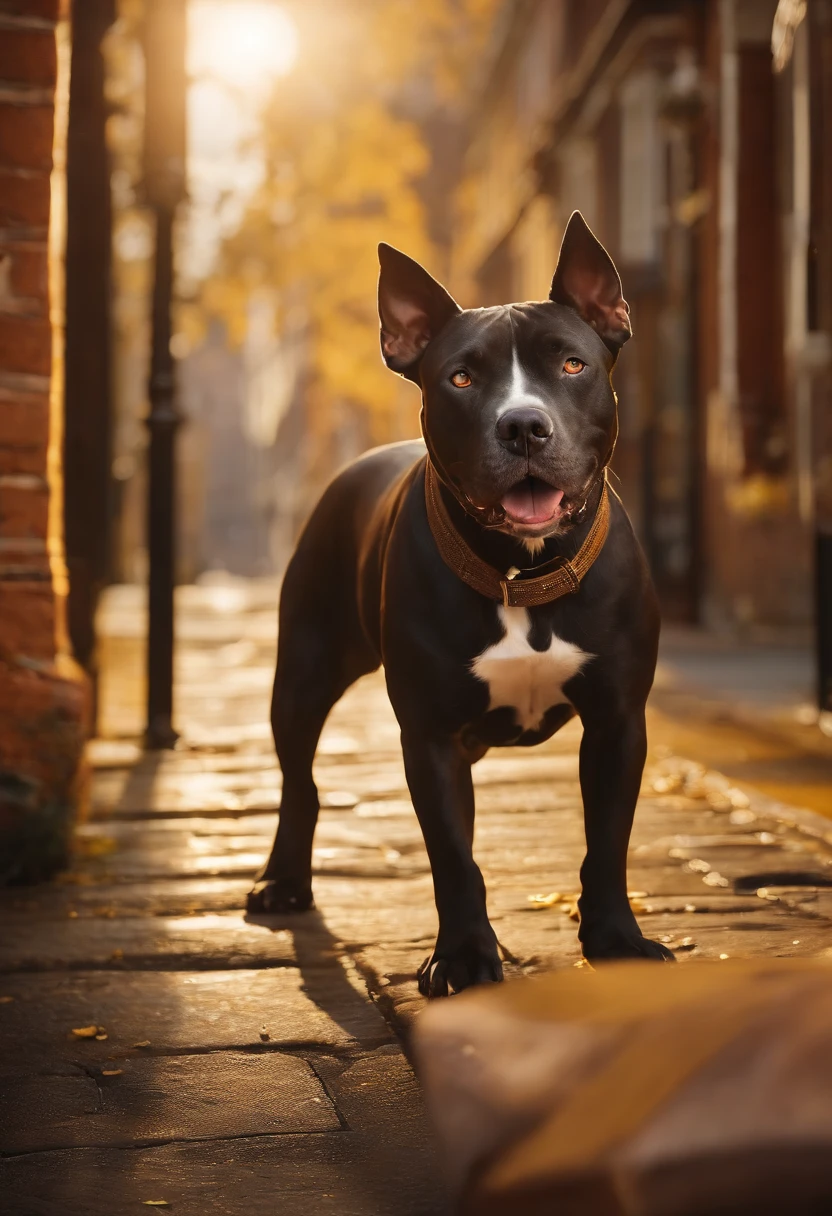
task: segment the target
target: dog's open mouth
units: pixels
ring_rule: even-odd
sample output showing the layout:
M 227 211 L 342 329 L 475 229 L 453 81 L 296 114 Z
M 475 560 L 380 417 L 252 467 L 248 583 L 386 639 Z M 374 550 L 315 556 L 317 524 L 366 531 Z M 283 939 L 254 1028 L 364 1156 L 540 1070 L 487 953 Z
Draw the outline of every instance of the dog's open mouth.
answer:
M 511 488 L 501 501 L 507 521 L 525 527 L 534 527 L 558 521 L 563 513 L 562 506 L 564 491 L 553 487 L 537 477 L 528 476 Z

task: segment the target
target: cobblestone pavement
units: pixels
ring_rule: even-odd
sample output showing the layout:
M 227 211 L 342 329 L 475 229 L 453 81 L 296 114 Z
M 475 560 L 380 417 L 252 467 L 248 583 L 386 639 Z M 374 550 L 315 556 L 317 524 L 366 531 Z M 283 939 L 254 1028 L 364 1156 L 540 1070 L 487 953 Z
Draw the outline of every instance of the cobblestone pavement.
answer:
M 271 842 L 281 787 L 266 723 L 274 653 L 275 587 L 267 583 L 181 589 L 177 719 L 184 736 L 177 751 L 142 756 L 131 738 L 141 726 L 141 616 L 133 589 L 112 590 L 103 617 L 103 738 L 92 745 L 91 819 L 79 828 L 73 870 L 50 887 L 2 892 L 0 956 L 0 1144 L 0 1193 L 9 1216 L 111 1216 L 163 1199 L 176 1213 L 387 1214 L 441 1213 L 443 1196 L 417 1086 L 396 1036 L 422 1005 L 412 977 L 432 945 L 436 925 L 427 860 L 406 790 L 396 727 L 379 675 L 365 679 L 344 698 L 325 729 L 316 768 L 323 803 L 315 854 L 317 912 L 267 925 L 247 923 L 241 910 L 248 887 Z M 733 787 L 727 779 L 670 753 L 665 745 L 651 754 L 631 851 L 631 884 L 643 927 L 675 948 L 682 965 L 697 957 L 814 955 L 832 949 L 832 825 Z M 490 910 L 512 976 L 576 964 L 579 957 L 572 907 L 583 843 L 577 768 L 578 727 L 572 724 L 542 748 L 491 752 L 475 769 L 478 806 L 476 851 L 488 885 Z M 664 740 L 666 723 L 654 716 L 654 734 Z

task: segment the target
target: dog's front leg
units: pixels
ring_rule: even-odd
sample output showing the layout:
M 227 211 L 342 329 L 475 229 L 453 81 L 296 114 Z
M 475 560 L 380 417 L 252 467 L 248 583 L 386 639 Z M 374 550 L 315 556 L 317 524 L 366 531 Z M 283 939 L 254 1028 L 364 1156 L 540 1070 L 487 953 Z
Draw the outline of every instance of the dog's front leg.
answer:
M 644 714 L 642 709 L 630 715 L 605 715 L 597 720 L 590 718 L 584 721 L 584 733 L 580 751 L 580 779 L 583 798 L 587 850 L 581 870 L 580 922 L 579 937 L 584 955 L 588 960 L 640 957 L 669 961 L 674 957 L 666 947 L 643 936 L 630 906 L 627 890 L 627 851 L 647 750 Z
M 424 962 L 419 973 L 419 988 L 424 996 L 437 997 L 477 984 L 502 980 L 502 971 L 496 937 L 487 917 L 485 883 L 472 853 L 474 801 L 470 762 L 454 740 L 437 740 L 409 730 L 402 732 L 403 754 L 409 789 L 424 838 L 432 870 L 439 925 L 437 941 L 432 955 Z

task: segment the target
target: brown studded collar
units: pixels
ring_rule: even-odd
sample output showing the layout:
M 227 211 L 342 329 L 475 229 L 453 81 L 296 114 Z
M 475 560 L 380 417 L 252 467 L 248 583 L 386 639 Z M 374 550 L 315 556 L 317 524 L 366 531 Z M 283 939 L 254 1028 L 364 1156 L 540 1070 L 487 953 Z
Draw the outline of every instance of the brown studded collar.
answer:
M 557 558 L 547 563 L 545 572 L 534 575 L 513 567 L 503 574 L 475 554 L 456 529 L 441 495 L 439 479 L 431 461 L 428 457 L 425 473 L 425 490 L 427 513 L 431 531 L 440 553 L 447 566 L 468 585 L 480 594 L 503 603 L 504 607 L 531 607 L 548 603 L 578 590 L 582 580 L 602 550 L 609 530 L 610 510 L 606 474 L 593 523 L 578 553 L 571 559 Z

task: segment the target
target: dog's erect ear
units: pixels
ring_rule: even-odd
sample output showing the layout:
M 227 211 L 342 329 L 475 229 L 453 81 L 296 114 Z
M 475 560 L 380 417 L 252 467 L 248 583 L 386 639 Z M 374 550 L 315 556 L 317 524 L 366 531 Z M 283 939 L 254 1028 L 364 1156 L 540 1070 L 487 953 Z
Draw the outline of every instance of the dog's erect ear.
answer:
M 418 383 L 418 364 L 424 349 L 450 318 L 462 311 L 446 290 L 415 261 L 391 246 L 381 243 L 378 248 L 380 267 L 378 302 L 381 327 L 381 348 L 383 357 L 388 367 Z
M 567 224 L 549 297 L 553 301 L 571 308 L 596 331 L 614 355 L 632 334 L 628 306 L 623 297 L 620 277 L 610 256 L 591 231 L 579 211 L 574 211 Z

